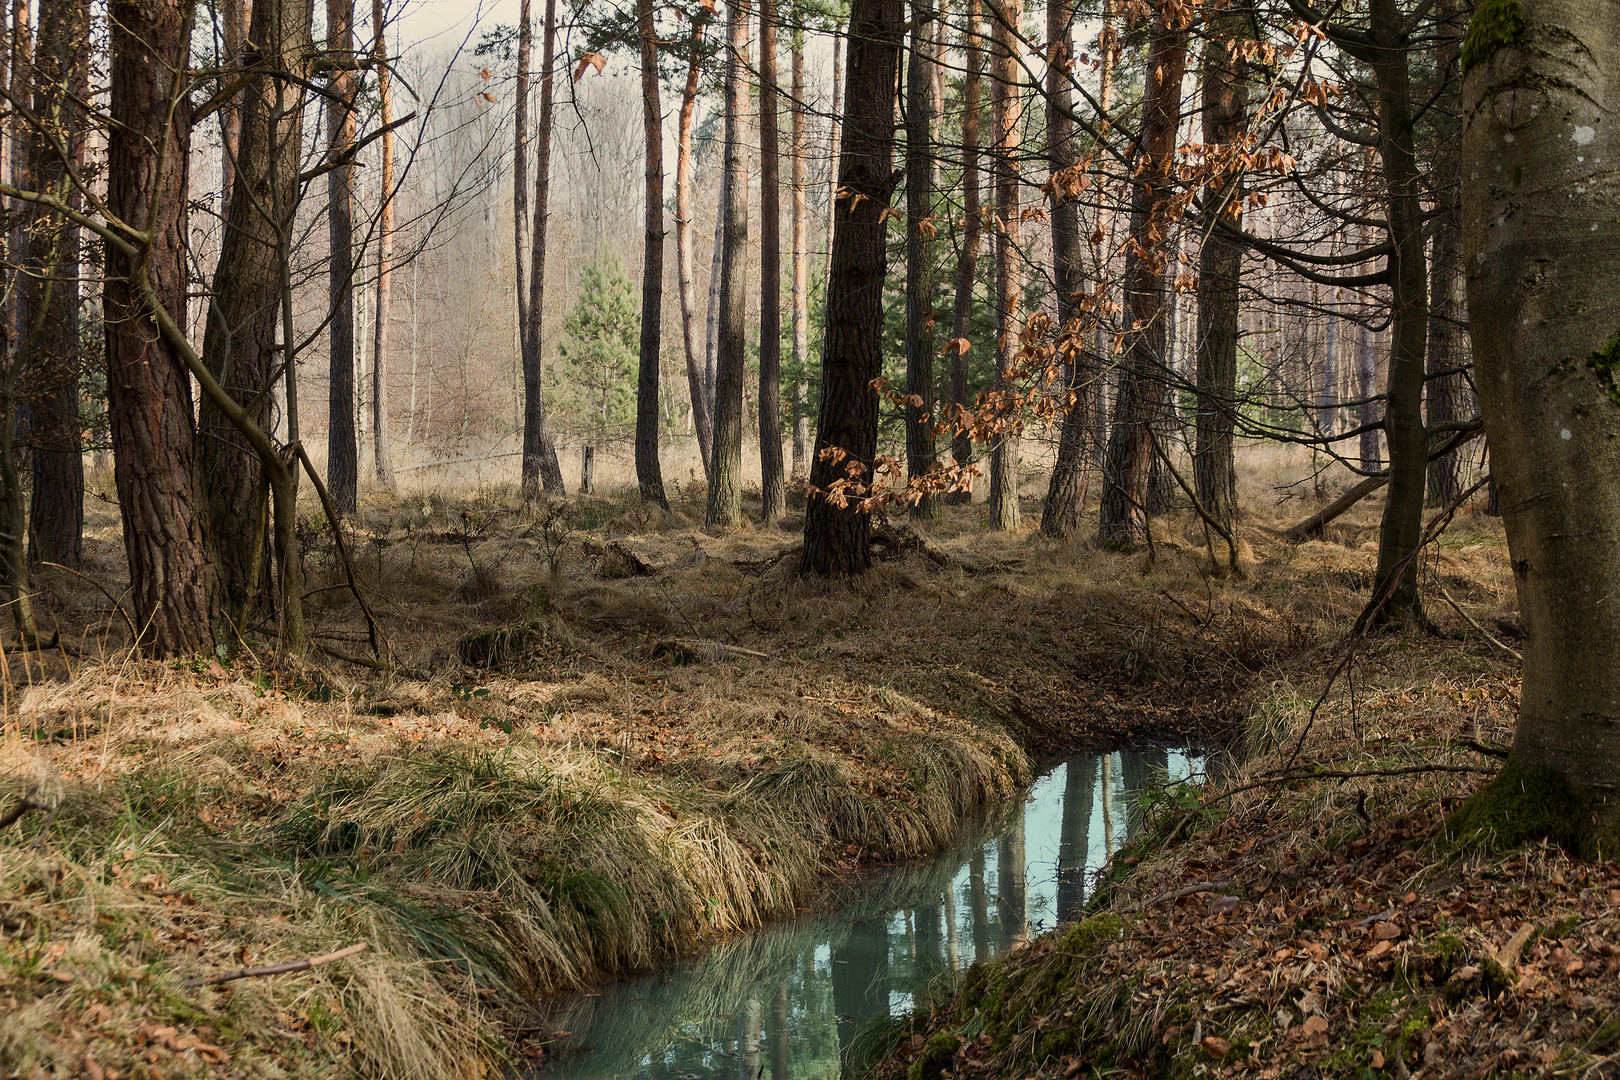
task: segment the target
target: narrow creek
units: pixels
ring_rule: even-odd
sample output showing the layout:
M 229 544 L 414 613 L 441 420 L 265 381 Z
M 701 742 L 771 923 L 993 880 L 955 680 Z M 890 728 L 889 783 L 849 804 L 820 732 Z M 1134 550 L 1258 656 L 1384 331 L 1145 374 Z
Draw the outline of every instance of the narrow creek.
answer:
M 604 986 L 599 993 L 553 1000 L 536 1023 L 560 1035 L 546 1064 L 530 1075 L 548 1080 L 681 1080 L 770 1077 L 774 1080 L 837 1080 L 842 1055 L 863 1023 L 875 1016 L 905 1013 L 930 981 L 942 973 L 994 957 L 1055 924 L 1086 900 L 1097 872 L 1116 848 L 1142 827 L 1140 791 L 1150 785 L 1185 779 L 1202 770 L 1203 760 L 1194 750 L 1141 749 L 1071 758 L 1042 775 L 1022 800 L 966 824 L 958 844 L 932 858 L 877 871 L 829 893 L 816 913 L 762 928 L 685 962 L 635 980 Z

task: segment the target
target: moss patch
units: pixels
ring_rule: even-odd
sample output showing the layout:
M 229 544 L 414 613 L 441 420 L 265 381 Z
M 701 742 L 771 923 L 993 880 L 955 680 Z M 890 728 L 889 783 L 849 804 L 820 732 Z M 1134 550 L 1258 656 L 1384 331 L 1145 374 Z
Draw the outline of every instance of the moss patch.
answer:
M 1620 330 L 1616 330 L 1601 347 L 1589 355 L 1586 361 L 1588 367 L 1595 372 L 1605 389 L 1606 395 L 1612 403 L 1620 404 L 1620 383 L 1617 383 L 1617 372 L 1620 372 Z
M 1447 820 L 1446 831 L 1452 845 L 1462 851 L 1499 852 L 1536 840 L 1549 839 L 1582 858 L 1599 858 L 1620 850 L 1620 828 L 1611 811 L 1606 812 L 1590 797 L 1575 790 L 1562 773 L 1546 765 L 1527 765 L 1511 757 L 1500 773 Z
M 1459 53 L 1464 73 L 1485 62 L 1499 49 L 1517 43 L 1526 28 L 1519 0 L 1481 0 L 1469 24 Z

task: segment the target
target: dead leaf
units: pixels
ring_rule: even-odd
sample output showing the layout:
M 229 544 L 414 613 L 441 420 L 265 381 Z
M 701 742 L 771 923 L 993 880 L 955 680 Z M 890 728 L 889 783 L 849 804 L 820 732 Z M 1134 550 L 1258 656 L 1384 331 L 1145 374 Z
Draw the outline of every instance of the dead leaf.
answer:
M 588 52 L 582 56 L 573 74 L 573 82 L 577 83 L 584 75 L 588 67 L 594 67 L 598 75 L 604 70 L 606 61 L 604 56 L 597 52 Z
M 1378 941 L 1389 941 L 1399 938 L 1402 933 L 1400 926 L 1391 921 L 1384 921 L 1375 925 L 1373 932 L 1374 939 Z
M 1229 1041 L 1217 1036 L 1211 1035 L 1203 1038 L 1201 1046 L 1210 1056 L 1218 1060 L 1222 1059 L 1230 1052 L 1231 1046 Z

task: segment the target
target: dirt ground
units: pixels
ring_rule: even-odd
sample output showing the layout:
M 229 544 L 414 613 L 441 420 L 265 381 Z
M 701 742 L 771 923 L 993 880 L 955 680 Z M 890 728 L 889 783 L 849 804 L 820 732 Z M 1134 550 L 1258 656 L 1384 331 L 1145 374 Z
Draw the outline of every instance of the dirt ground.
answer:
M 73 650 L 6 654 L 0 814 L 24 797 L 43 805 L 0 834 L 0 1062 L 11 1076 L 329 1075 L 476 1077 L 543 1050 L 543 1037 L 513 1028 L 521 1001 L 647 967 L 812 902 L 824 875 L 937 850 L 973 808 L 1013 796 L 1039 758 L 1090 743 L 1194 738 L 1239 749 L 1245 778 L 1289 766 L 1364 772 L 1368 761 L 1491 764 L 1456 741 L 1506 742 L 1514 709 L 1513 660 L 1482 635 L 1511 633 L 1513 596 L 1498 522 L 1466 508 L 1422 561 L 1434 628 L 1365 642 L 1288 759 L 1371 585 L 1377 503 L 1362 507 L 1308 544 L 1285 543 L 1277 530 L 1318 506 L 1316 492 L 1283 503 L 1310 463 L 1278 451 L 1245 461 L 1244 576 L 1217 574 L 1188 516 L 1160 520 L 1151 552 L 1124 554 L 986 529 L 981 505 L 950 508 L 938 522 L 888 524 L 873 572 L 850 583 L 800 582 L 795 560 L 802 517 L 711 537 L 693 484 L 662 514 L 619 494 L 523 508 L 508 487 L 424 487 L 368 498 L 348 537 L 393 670 L 382 672 L 322 654 L 278 655 L 270 626 L 251 629 L 235 654 L 167 665 L 131 657 L 117 598 L 124 573 L 114 506 L 93 499 L 84 576 L 46 574 L 39 591 Z M 1148 840 L 1110 902 L 1120 909 L 1208 877 L 1224 884 L 1151 904 L 1131 924 L 1166 941 L 1150 947 L 1121 936 L 1131 963 L 1180 941 L 1224 980 L 1263 952 L 1209 953 L 1199 934 L 1220 936 L 1279 888 L 1316 889 L 1326 935 L 1366 905 L 1398 901 L 1399 914 L 1366 924 L 1403 930 L 1369 965 L 1415 954 L 1421 906 L 1513 874 L 1393 854 L 1432 833 L 1444 806 L 1481 774 L 1452 772 L 1353 782 L 1310 781 L 1222 796 Z M 330 531 L 313 515 L 302 529 L 314 639 L 339 654 L 367 653 L 366 626 L 346 589 Z M 1341 946 L 1316 936 L 1298 943 L 1315 1012 L 1293 1004 L 1293 1029 L 1344 1031 L 1353 978 L 1308 951 Z M 949 1007 L 920 1038 L 952 1030 L 953 1068 L 1016 1076 L 1033 1060 L 948 1027 Z M 1457 913 L 1464 969 L 1530 900 Z M 1559 865 L 1574 902 L 1607 905 L 1605 872 Z M 1604 971 L 1582 939 L 1536 939 L 1515 960 L 1546 965 L 1557 947 Z M 303 971 L 198 984 L 230 973 L 328 955 L 366 946 Z M 1192 1030 L 1271 1062 L 1227 1026 L 1193 1015 Z M 1555 853 L 1523 856 L 1520 876 L 1545 892 Z M 1047 942 L 1008 962 L 1032 965 L 1060 948 Z M 1216 1071 L 1250 1059 L 1234 1049 L 1203 1064 Z M 1272 857 L 1298 849 L 1288 871 Z

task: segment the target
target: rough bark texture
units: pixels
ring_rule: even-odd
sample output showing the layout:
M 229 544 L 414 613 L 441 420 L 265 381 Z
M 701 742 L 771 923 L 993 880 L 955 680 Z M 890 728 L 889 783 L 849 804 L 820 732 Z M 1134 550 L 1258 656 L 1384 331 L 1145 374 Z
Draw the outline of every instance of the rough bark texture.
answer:
M 933 235 L 932 208 L 935 180 L 932 139 L 933 111 L 932 31 L 936 15 L 930 0 L 912 0 L 909 60 L 906 80 L 907 106 L 905 117 L 906 149 L 906 393 L 911 400 L 905 410 L 907 475 L 914 478 L 927 474 L 935 463 L 934 426 L 935 422 L 933 276 Z M 939 502 L 930 495 L 913 504 L 911 517 L 928 520 L 939 515 Z
M 792 359 L 794 372 L 791 476 L 801 478 L 807 474 L 810 443 L 807 372 L 809 343 L 808 272 L 808 226 L 809 212 L 807 199 L 805 105 L 806 88 L 803 31 L 795 31 L 793 39 L 791 69 L 792 90 L 790 105 L 792 204 Z
M 1376 383 L 1376 350 L 1374 334 L 1364 320 L 1357 325 L 1356 349 L 1357 396 L 1360 402 L 1357 413 L 1357 425 L 1364 428 L 1358 438 L 1358 454 L 1361 468 L 1368 472 L 1379 471 L 1383 467 L 1380 430 L 1374 426 L 1379 419 L 1379 405 Z
M 1526 636 L 1520 713 L 1509 768 L 1464 811 L 1459 825 L 1499 831 L 1501 842 L 1549 832 L 1585 853 L 1612 859 L 1620 846 L 1620 803 L 1613 796 L 1620 763 L 1620 566 L 1620 485 L 1620 335 L 1620 221 L 1613 212 L 1620 190 L 1620 3 L 1615 0 L 1524 0 L 1522 31 L 1482 23 L 1483 5 L 1464 41 L 1466 124 L 1462 147 L 1462 224 L 1470 325 L 1478 383 Z
M 748 231 L 744 138 L 749 91 L 744 77 L 748 48 L 747 7 L 741 0 L 734 0 L 728 11 L 728 49 L 726 65 L 725 162 L 726 180 L 721 212 L 722 234 L 714 399 L 714 444 L 705 524 L 714 527 L 734 527 L 742 522 L 741 480 L 744 385 L 746 370 L 746 251 Z
M 152 294 L 183 327 L 186 309 L 187 176 L 190 125 L 190 101 L 173 73 L 185 66 L 193 6 L 184 0 L 118 0 L 111 6 L 111 125 L 108 138 L 108 206 L 123 221 L 151 222 L 150 247 L 143 260 L 109 249 L 105 292 L 109 410 L 118 494 L 130 574 L 130 598 L 146 649 L 159 656 L 203 653 L 213 649 L 213 578 L 205 532 L 205 505 L 199 486 L 190 380 L 182 360 L 160 334 L 140 286 L 149 285 Z
M 1431 285 L 1428 336 L 1425 422 L 1429 427 L 1463 419 L 1467 390 L 1462 373 L 1454 371 L 1467 361 L 1459 206 L 1454 189 L 1444 194 L 1432 246 Z M 1428 462 L 1427 501 L 1436 506 L 1447 506 L 1460 494 L 1461 454 L 1455 449 Z
M 1187 30 L 1178 20 L 1179 5 L 1156 2 L 1151 28 L 1141 132 L 1131 196 L 1133 250 L 1126 263 L 1124 325 L 1139 328 L 1130 334 L 1119 383 L 1104 470 L 1104 489 L 1100 511 L 1099 540 L 1111 546 L 1130 546 L 1146 540 L 1148 525 L 1146 510 L 1152 457 L 1150 434 L 1164 400 L 1166 341 L 1164 281 L 1157 209 L 1168 186 L 1179 116 L 1180 88 L 1187 55 Z
M 1061 180 L 1077 159 L 1073 133 L 1071 77 L 1073 4 L 1068 0 L 1049 0 L 1047 7 L 1047 33 L 1046 116 L 1048 165 L 1056 182 L 1051 185 L 1052 208 L 1050 221 L 1055 299 L 1054 315 L 1060 342 L 1072 342 L 1073 350 L 1059 357 L 1065 408 L 1057 453 L 1039 526 L 1044 535 L 1058 537 L 1072 535 L 1078 528 L 1085 487 L 1087 434 L 1090 421 L 1087 386 L 1093 376 L 1085 367 L 1074 295 L 1083 289 L 1079 203 L 1070 196 Z
M 271 387 L 281 368 L 282 277 L 280 260 L 289 241 L 297 203 L 304 93 L 300 87 L 265 74 L 255 77 L 244 90 L 238 143 L 236 179 L 224 224 L 224 236 L 210 294 L 202 357 L 212 375 L 247 411 L 250 421 L 268 433 L 272 423 Z M 199 453 L 216 553 L 220 601 L 233 621 L 239 620 L 250 597 L 258 590 L 266 523 L 263 510 L 263 468 L 257 454 L 235 426 L 205 394 L 199 408 Z M 249 33 L 267 68 L 307 75 L 311 53 L 312 0 L 261 0 L 254 7 Z
M 667 509 L 659 458 L 659 384 L 664 252 L 663 197 L 664 184 L 662 118 L 659 96 L 654 12 L 652 0 L 637 0 L 637 11 L 643 103 L 645 154 L 645 229 L 635 443 L 635 467 L 641 499 Z
M 22 307 L 31 313 L 28 339 L 24 342 L 26 396 L 29 407 L 28 444 L 34 474 L 29 527 L 29 559 L 79 565 L 84 517 L 83 426 L 79 412 L 80 346 L 79 230 L 56 213 L 35 211 L 28 215 L 28 274 L 21 277 Z M 34 114 L 70 154 L 84 141 L 79 109 L 67 97 L 81 80 L 88 54 L 90 15 L 88 0 L 59 0 L 41 7 L 32 106 Z M 67 181 L 67 167 L 52 140 L 35 133 L 29 140 L 32 183 L 77 205 L 80 197 Z
M 521 467 L 521 490 L 524 500 L 536 499 L 541 493 L 561 498 L 566 492 L 553 440 L 550 434 L 542 381 L 542 362 L 545 279 L 556 32 L 556 0 L 547 0 L 544 15 L 539 111 L 535 143 L 535 181 L 529 287 L 528 318 L 520 341 L 524 392 L 524 416 Z
M 1205 234 L 1200 255 L 1196 348 L 1196 430 L 1194 454 L 1194 490 L 1206 513 L 1229 529 L 1236 512 L 1233 439 L 1239 334 L 1239 290 L 1243 252 L 1240 242 L 1216 228 Z M 1217 39 L 1205 46 L 1202 77 L 1203 139 L 1206 146 L 1236 147 L 1247 133 L 1247 63 L 1235 50 L 1247 16 L 1232 11 L 1216 22 Z M 1227 174 L 1205 188 L 1210 207 L 1240 224 L 1241 195 L 1238 174 Z
M 680 291 L 683 343 L 693 424 L 706 479 L 710 471 L 712 448 L 712 423 L 704 381 L 703 364 L 697 347 L 694 275 L 692 183 L 692 148 L 695 105 L 702 69 L 702 29 L 693 29 L 687 77 L 682 95 L 678 121 L 676 195 L 677 268 Z
M 963 108 L 961 128 L 963 223 L 956 271 L 952 334 L 959 344 L 969 339 L 973 296 L 981 234 L 980 207 L 979 128 L 983 58 L 980 31 L 980 0 L 966 0 L 963 35 L 966 69 L 963 86 Z M 965 352 L 959 346 L 950 352 L 950 377 L 953 422 L 971 405 L 968 395 L 968 360 Z M 968 467 L 973 457 L 973 438 L 957 424 L 952 440 L 952 459 L 958 467 Z M 946 502 L 952 505 L 971 501 L 971 491 L 965 488 L 946 495 Z
M 896 85 L 903 32 L 901 0 L 852 0 L 848 36 L 848 79 L 836 188 L 820 409 L 810 483 L 822 491 L 849 475 L 848 466 L 855 465 L 859 480 L 869 481 L 877 440 L 878 395 L 869 383 L 881 373 L 882 287 L 887 267 L 887 239 L 882 212 L 890 203 L 896 181 L 893 168 Z M 870 568 L 870 518 L 853 503 L 841 505 L 834 499 L 813 495 L 807 507 L 801 573 L 827 576 L 856 574 Z M 836 448 L 848 457 L 838 460 L 829 451 Z
M 33 59 L 33 44 L 30 0 L 12 0 L 10 88 L 15 101 L 29 101 L 32 89 L 29 80 Z M 15 116 L 10 123 L 9 149 L 12 183 L 18 188 L 29 189 L 35 185 L 30 173 L 29 134 L 26 123 Z M 26 259 L 28 242 L 26 226 L 28 208 L 19 201 L 12 204 L 19 213 L 7 234 L 7 248 L 11 266 L 21 266 Z M 21 342 L 28 336 L 28 313 L 21 290 L 14 290 L 5 304 L 11 321 L 12 342 Z
M 1016 364 L 1020 347 L 1022 278 L 1020 173 L 1018 159 L 1021 147 L 1022 99 L 1018 33 L 1022 15 L 1022 0 L 990 0 L 990 15 L 994 26 L 992 109 L 996 156 L 995 175 L 995 270 L 996 360 L 999 383 L 1004 392 L 1014 392 L 1015 385 L 1007 376 Z M 1019 487 L 1020 442 L 1016 417 L 1008 417 L 991 450 L 989 509 L 991 527 L 999 531 L 1015 531 L 1020 526 Z
M 353 514 L 357 508 L 358 482 L 358 441 L 356 428 L 353 225 L 353 165 L 344 163 L 327 172 L 329 259 L 328 279 L 329 329 L 329 364 L 327 485 L 338 514 Z M 347 154 L 355 139 L 354 97 L 357 83 L 352 71 L 338 68 L 328 83 L 333 96 L 327 103 L 327 132 L 330 160 L 336 160 Z M 353 0 L 326 0 L 327 52 L 341 63 L 353 58 Z
M 780 397 L 781 279 L 779 114 L 776 51 L 776 0 L 759 0 L 760 44 L 759 48 L 760 110 L 759 118 L 761 217 L 761 249 L 758 425 L 762 486 L 762 522 L 769 523 L 785 513 L 785 476 L 781 435 Z
M 386 25 L 383 0 L 373 0 L 374 54 L 380 125 L 385 129 L 380 138 L 381 175 L 380 180 L 382 204 L 379 210 L 377 230 L 378 255 L 372 350 L 370 407 L 373 448 L 374 479 L 381 490 L 392 491 L 395 482 L 389 443 L 389 399 L 387 382 L 390 338 L 395 181 L 394 136 L 388 128 L 392 121 L 391 74 L 385 34 Z

